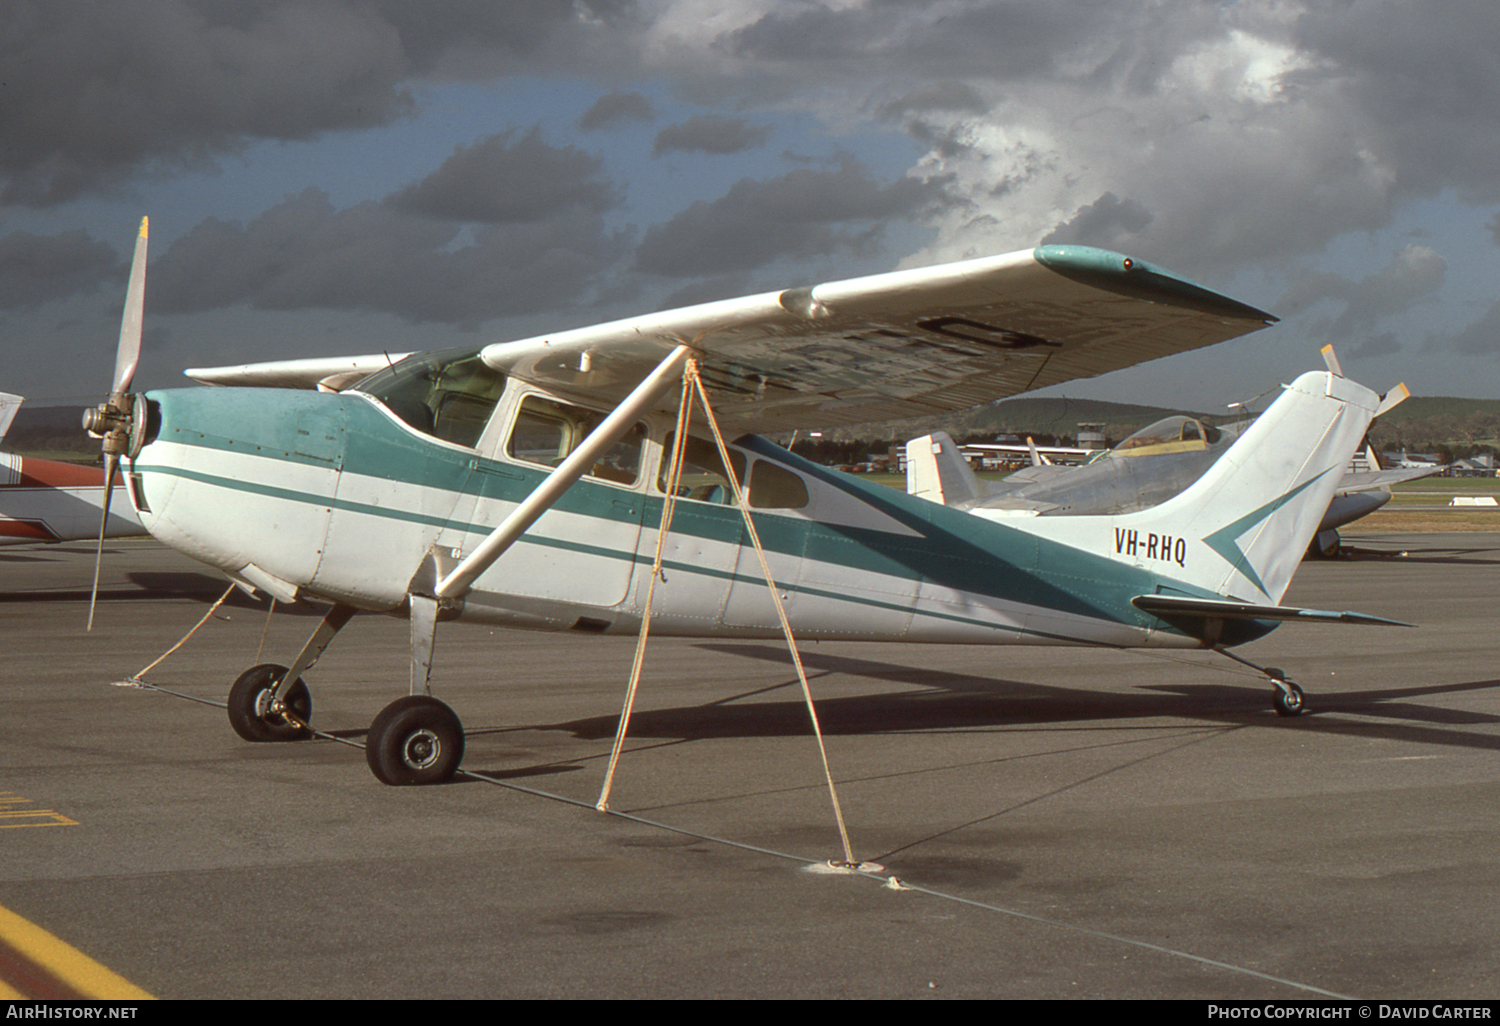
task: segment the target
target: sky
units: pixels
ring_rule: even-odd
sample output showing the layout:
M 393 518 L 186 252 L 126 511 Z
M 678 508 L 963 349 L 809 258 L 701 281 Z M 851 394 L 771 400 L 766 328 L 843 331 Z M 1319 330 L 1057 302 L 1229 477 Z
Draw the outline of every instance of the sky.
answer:
M 38 404 L 95 403 L 108 391 L 128 264 L 140 216 L 152 218 L 140 388 L 179 386 L 183 368 L 299 357 L 481 345 L 685 304 L 1066 242 L 1101 246 L 1154 263 L 1279 316 L 1280 324 L 1236 341 L 1041 392 L 1212 411 L 1263 396 L 1320 362 L 1318 350 L 1333 342 L 1348 375 L 1382 392 L 1402 380 L 1416 393 L 1500 399 L 1500 5 L 1488 0 L 1241 0 L 295 0 L 6 0 L 0 12 L 0 387 Z

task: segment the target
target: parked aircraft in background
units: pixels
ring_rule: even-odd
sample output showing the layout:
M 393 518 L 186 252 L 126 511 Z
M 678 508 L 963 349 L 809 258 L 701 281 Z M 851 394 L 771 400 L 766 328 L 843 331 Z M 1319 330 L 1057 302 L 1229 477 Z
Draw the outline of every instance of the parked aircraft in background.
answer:
M 100 468 L 0 452 L 0 545 L 90 540 L 99 537 L 104 496 L 104 471 Z M 146 534 L 132 508 L 113 509 L 104 525 L 105 537 L 120 537 Z M 2 440 L 23 400 L 20 396 L 0 392 L 0 438 Z
M 1038 446 L 1028 437 L 1026 445 L 999 443 L 966 443 L 960 448 L 966 456 L 977 456 L 987 461 L 995 460 L 1007 463 L 1029 462 L 1035 465 L 1078 465 L 1097 455 L 1101 450 L 1076 447 L 1052 446 Z
M 1198 483 L 1164 505 L 1125 515 L 1017 518 L 951 509 L 802 460 L 753 433 L 928 415 L 1218 342 L 1262 328 L 1274 318 L 1149 265 L 1105 251 L 1065 245 L 728 300 L 521 340 L 407 358 L 339 393 L 237 387 L 129 392 L 138 350 L 146 237 L 142 228 L 110 398 L 88 416 L 111 464 L 118 461 L 143 525 L 159 540 L 278 600 L 331 603 L 332 609 L 290 663 L 250 667 L 229 688 L 229 720 L 247 741 L 304 737 L 312 696 L 301 678 L 355 614 L 378 611 L 410 620 L 412 690 L 375 716 L 365 753 L 374 775 L 390 785 L 445 781 L 458 767 L 465 739 L 456 713 L 428 693 L 434 638 L 440 619 L 586 633 L 637 633 L 648 618 L 655 632 L 681 636 L 936 642 L 1226 649 L 1264 634 L 1281 621 L 1392 623 L 1375 617 L 1278 605 L 1379 399 L 1334 372 L 1302 375 Z M 1301 712 L 1303 693 L 1278 670 L 1263 668 L 1281 715 Z M 696 408 L 712 406 L 711 433 L 695 425 Z
M 1429 468 L 1433 472 L 1439 471 L 1444 467 L 1438 456 L 1429 454 L 1410 454 L 1404 449 L 1398 454 L 1386 454 L 1386 461 L 1401 469 L 1420 469 Z
M 906 445 L 907 493 L 959 509 L 995 516 L 1092 516 L 1128 513 L 1158 506 L 1193 484 L 1228 451 L 1248 425 L 1244 422 L 1213 426 L 1198 418 L 1181 415 L 1166 417 L 1130 435 L 1112 449 L 1098 452 L 1088 464 L 1075 467 L 1033 463 L 995 482 L 978 479 L 961 450 L 944 431 L 910 440 Z M 1390 485 L 1435 473 L 1438 468 L 1381 471 L 1371 450 L 1365 458 L 1375 471 L 1345 471 L 1307 551 L 1312 555 L 1333 556 L 1341 543 L 1336 529 L 1371 513 L 1391 500 Z M 1382 401 L 1378 413 L 1387 412 L 1410 395 L 1401 384 Z M 1331 353 L 1324 353 L 1334 374 L 1342 372 Z

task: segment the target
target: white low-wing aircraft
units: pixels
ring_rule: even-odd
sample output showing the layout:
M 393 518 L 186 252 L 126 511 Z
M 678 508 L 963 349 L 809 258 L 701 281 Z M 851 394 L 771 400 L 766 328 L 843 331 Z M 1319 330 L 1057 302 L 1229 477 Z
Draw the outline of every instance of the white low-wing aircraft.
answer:
M 383 709 L 367 733 L 367 762 L 386 784 L 430 783 L 450 778 L 462 759 L 463 733 L 457 715 L 427 692 L 433 640 L 440 619 L 591 633 L 637 632 L 650 605 L 654 631 L 681 636 L 781 637 L 780 607 L 797 637 L 817 639 L 1220 649 L 1261 636 L 1282 620 L 1393 621 L 1277 605 L 1379 400 L 1374 393 L 1331 372 L 1302 375 L 1197 485 L 1162 506 L 1127 515 L 994 522 L 811 464 L 753 434 L 945 411 L 1211 344 L 1261 328 L 1274 318 L 1144 263 L 1096 249 L 1060 246 L 717 302 L 482 348 L 409 356 L 339 392 L 234 387 L 128 392 L 136 359 L 145 246 L 143 225 L 111 398 L 85 418 L 123 474 L 143 525 L 161 541 L 274 598 L 333 604 L 291 666 L 253 666 L 231 686 L 228 715 L 240 736 L 262 742 L 303 737 L 312 702 L 301 676 L 354 614 L 367 610 L 411 619 L 412 693 Z M 323 360 L 189 373 L 206 381 L 336 387 Z M 730 444 L 692 427 L 688 383 L 699 384 Z M 1280 671 L 1259 668 L 1274 682 L 1277 712 L 1297 714 L 1304 696 Z M 776 584 L 768 589 L 750 540 L 752 524 Z

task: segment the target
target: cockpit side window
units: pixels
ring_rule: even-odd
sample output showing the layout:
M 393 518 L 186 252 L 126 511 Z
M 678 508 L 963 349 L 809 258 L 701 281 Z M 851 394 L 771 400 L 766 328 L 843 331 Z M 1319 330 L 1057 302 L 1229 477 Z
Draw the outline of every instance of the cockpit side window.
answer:
M 505 375 L 485 365 L 474 348 L 415 355 L 365 379 L 356 386 L 356 390 L 374 397 L 403 422 L 419 431 L 449 442 L 471 448 L 476 445 L 505 385 Z
M 506 445 L 506 453 L 516 459 L 549 467 L 559 466 L 605 418 L 606 414 L 535 395 L 528 395 L 523 399 Z M 645 425 L 638 423 L 588 470 L 589 476 L 621 484 L 634 484 L 639 476 L 646 433 Z

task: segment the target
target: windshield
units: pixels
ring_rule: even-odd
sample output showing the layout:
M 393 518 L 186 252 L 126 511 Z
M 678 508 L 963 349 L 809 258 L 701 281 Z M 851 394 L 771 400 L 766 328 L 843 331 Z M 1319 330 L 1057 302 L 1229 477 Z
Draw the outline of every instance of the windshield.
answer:
M 476 445 L 504 387 L 505 376 L 482 363 L 478 349 L 465 348 L 411 356 L 361 381 L 354 389 L 376 399 L 409 426 L 443 440 L 472 448 Z

